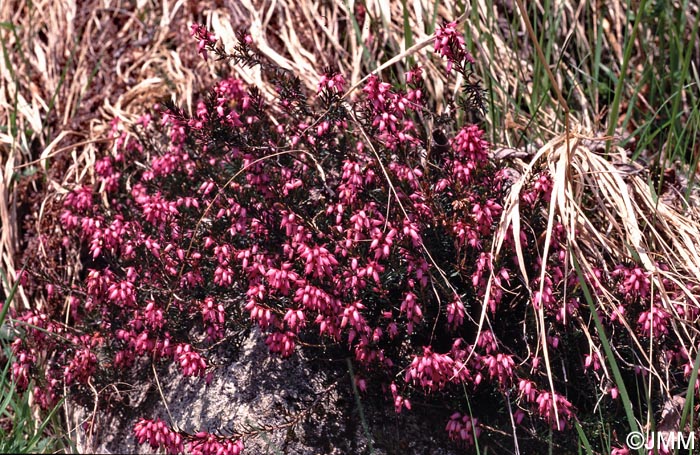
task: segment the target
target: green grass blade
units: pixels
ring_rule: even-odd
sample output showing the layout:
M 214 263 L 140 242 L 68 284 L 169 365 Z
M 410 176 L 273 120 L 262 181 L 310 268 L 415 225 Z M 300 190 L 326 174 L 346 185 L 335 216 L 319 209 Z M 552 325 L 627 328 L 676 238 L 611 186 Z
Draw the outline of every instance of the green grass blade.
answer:
M 412 47 L 414 43 L 413 34 L 409 19 L 409 12 L 406 4 L 406 0 L 402 0 L 403 12 L 403 21 L 404 41 L 405 49 L 408 49 Z M 415 66 L 415 60 L 413 55 L 409 55 L 408 58 L 409 67 Z
M 3 324 L 10 307 L 10 305 L 19 286 L 19 280 L 16 280 L 9 293 L 0 311 L 0 326 Z M 8 282 L 6 277 L 4 271 L 0 270 L 2 273 L 2 277 L 5 282 Z M 23 272 L 25 267 L 23 266 L 19 274 L 21 275 Z
M 620 79 L 617 84 L 608 120 L 609 123 L 607 133 L 608 136 L 612 137 L 615 131 L 620 111 L 622 96 L 625 86 L 624 81 L 630 62 L 632 51 L 635 46 L 635 43 L 640 26 L 641 20 L 644 15 L 643 12 L 646 8 L 647 0 L 640 0 L 639 4 L 636 9 L 637 13 L 632 28 L 631 35 L 627 41 L 624 52 L 622 66 L 620 70 Z M 606 148 L 607 153 L 612 142 L 608 142 Z
M 579 440 L 579 449 L 584 448 L 586 449 L 586 455 L 592 455 L 593 453 L 590 443 L 583 430 L 583 429 L 577 420 L 574 425 L 578 434 Z
M 689 383 L 686 392 L 686 400 L 684 405 L 679 428 L 682 432 L 688 422 L 688 418 L 694 407 L 695 386 L 698 380 L 698 370 L 700 367 L 700 353 L 696 351 L 696 358 L 693 364 L 692 372 L 689 378 Z M 690 423 L 692 424 L 692 418 Z
M 369 426 L 365 417 L 364 412 L 356 382 L 351 360 L 348 358 L 347 360 L 348 370 L 350 377 L 352 388 L 356 403 L 363 430 L 367 439 L 368 446 L 370 454 L 374 454 L 373 439 L 370 431 Z

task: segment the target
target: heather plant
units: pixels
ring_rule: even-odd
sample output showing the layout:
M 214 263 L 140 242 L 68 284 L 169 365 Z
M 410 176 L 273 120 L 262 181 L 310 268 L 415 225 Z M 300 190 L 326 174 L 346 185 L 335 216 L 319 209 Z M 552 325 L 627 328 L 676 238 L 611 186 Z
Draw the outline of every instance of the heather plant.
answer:
M 445 75 L 461 74 L 463 93 L 441 113 L 424 96 L 421 66 L 408 69 L 402 81 L 386 81 L 376 74 L 368 75 L 357 94 L 349 92 L 344 75 L 329 68 L 319 81 L 317 94 L 305 93 L 295 75 L 268 62 L 257 53 L 250 37 L 241 32 L 236 48 L 229 55 L 203 26 L 191 26 L 202 58 L 216 57 L 219 63 L 257 67 L 277 89 L 274 101 L 236 79 L 224 77 L 202 93 L 191 115 L 170 101 L 158 104 L 132 127 L 113 121 L 113 143 L 94 164 L 94 179 L 73 187 L 52 207 L 59 226 L 37 242 L 54 246 L 56 255 L 79 253 L 81 272 L 32 266 L 17 279 L 47 302 L 46 308 L 13 314 L 27 335 L 13 342 L 12 376 L 18 389 L 25 390 L 35 381 L 34 398 L 45 409 L 56 404 L 65 386 L 79 395 L 95 382 L 108 383 L 140 362 L 175 363 L 183 375 L 209 380 L 218 370 L 208 362 L 208 351 L 217 344 L 231 342 L 237 326 L 258 327 L 272 356 L 288 357 L 317 345 L 353 358 L 357 390 L 386 396 L 397 413 L 414 412 L 412 402 L 432 403 L 444 409 L 445 436 L 466 447 L 475 447 L 483 437 L 508 445 L 513 441 L 490 428 L 522 435 L 537 445 L 537 434 L 551 431 L 558 445 L 570 447 L 577 442 L 568 430 L 595 412 L 603 413 L 621 436 L 625 434 L 618 387 L 646 381 L 663 367 L 673 390 L 686 389 L 696 349 L 676 335 L 679 325 L 690 326 L 698 320 L 698 307 L 689 290 L 698 283 L 667 279 L 658 293 L 651 273 L 632 258 L 620 264 L 613 255 L 592 255 L 596 273 L 582 279 L 570 260 L 569 231 L 561 218 L 552 223 L 546 216 L 555 178 L 545 165 L 535 170 L 517 197 L 527 229 L 509 229 L 499 251 L 493 247 L 515 179 L 506 162 L 494 160 L 480 125 L 459 122 L 457 118 L 478 118 L 484 111 L 483 91 L 472 77 L 474 61 L 454 23 L 447 23 L 435 33 L 435 55 L 446 60 Z M 241 431 L 188 433 L 158 416 L 144 416 L 133 424 L 136 441 L 170 453 L 239 454 L 253 433 Z M 586 286 L 618 302 L 618 307 L 593 309 L 609 337 L 601 338 L 581 289 Z M 601 340 L 610 339 L 624 374 L 623 385 L 612 380 Z M 648 358 L 648 345 L 664 355 Z

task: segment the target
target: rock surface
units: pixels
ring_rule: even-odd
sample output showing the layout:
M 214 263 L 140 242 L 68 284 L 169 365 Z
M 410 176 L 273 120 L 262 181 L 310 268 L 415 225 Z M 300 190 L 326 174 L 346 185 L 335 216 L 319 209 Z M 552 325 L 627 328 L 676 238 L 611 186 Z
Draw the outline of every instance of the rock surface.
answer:
M 173 421 L 182 429 L 190 433 L 202 430 L 227 434 L 226 429 L 266 430 L 245 439 L 245 454 L 319 455 L 364 454 L 386 455 L 401 454 L 452 455 L 461 452 L 447 438 L 443 427 L 448 417 L 443 410 L 419 409 L 398 415 L 394 413 L 392 404 L 381 398 L 360 396 L 367 431 L 358 412 L 357 399 L 352 390 L 346 362 L 329 363 L 311 359 L 298 349 L 290 359 L 280 359 L 270 355 L 258 331 L 251 331 L 237 348 L 219 349 L 211 362 L 218 365 L 208 386 L 203 378 L 184 378 L 174 364 L 159 373 L 157 382 L 152 367 L 143 365 L 132 371 L 132 384 L 117 384 L 103 391 L 96 407 L 85 407 L 71 401 L 67 407 L 72 426 L 77 428 L 75 439 L 79 453 L 154 453 L 148 444 L 138 445 L 133 435 L 133 426 L 139 417 L 153 419 L 159 417 L 167 422 Z

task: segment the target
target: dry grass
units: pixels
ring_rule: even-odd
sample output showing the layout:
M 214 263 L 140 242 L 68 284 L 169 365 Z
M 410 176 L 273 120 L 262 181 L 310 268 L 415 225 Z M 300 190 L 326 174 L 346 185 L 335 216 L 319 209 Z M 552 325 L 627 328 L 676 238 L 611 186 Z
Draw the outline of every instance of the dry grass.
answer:
M 548 221 L 542 257 L 548 258 L 554 225 L 560 223 L 565 227 L 567 251 L 566 268 L 573 271 L 574 261 L 580 265 L 583 275 L 591 279 L 598 290 L 593 296 L 600 315 L 616 318 L 627 330 L 643 359 L 642 363 L 655 378 L 659 388 L 653 396 L 672 399 L 667 375 L 655 366 L 665 353 L 654 352 L 651 345 L 642 345 L 633 328 L 637 321 L 629 320 L 619 309 L 623 306 L 596 277 L 595 268 L 605 265 L 636 262 L 651 275 L 653 292 L 658 294 L 665 310 L 671 314 L 674 337 L 691 359 L 698 355 L 697 347 L 700 336 L 696 320 L 678 312 L 677 308 L 689 307 L 700 308 L 698 298 L 700 287 L 700 256 L 697 246 L 700 242 L 700 205 L 689 205 L 672 189 L 655 200 L 642 166 L 627 161 L 625 149 L 619 148 L 613 151 L 619 156 L 612 161 L 604 157 L 606 138 L 576 132 L 556 137 L 539 149 L 528 163 L 520 163 L 520 177 L 514 184 L 504 209 L 499 229 L 493 247 L 496 260 L 511 228 L 522 276 L 527 281 L 528 273 L 519 240 L 519 232 L 527 221 L 520 218 L 520 192 L 530 181 L 534 170 L 546 169 L 553 178 L 552 193 L 546 217 Z M 538 336 L 551 381 L 544 314 L 540 306 L 537 322 Z M 670 281 L 682 289 L 683 295 L 674 299 L 662 283 Z M 578 315 L 577 326 L 587 335 L 590 321 L 582 320 Z M 591 351 L 605 358 L 588 334 Z M 541 293 L 547 269 L 543 265 L 539 279 Z M 615 378 L 604 364 L 605 377 L 613 384 Z M 480 324 L 484 325 L 485 311 Z M 490 297 L 487 291 L 484 302 Z
M 322 68 L 332 66 L 349 75 L 353 84 L 371 70 L 375 62 L 387 59 L 402 51 L 402 18 L 394 4 L 390 10 L 382 10 L 383 1 L 370 3 L 361 25 L 361 37 L 356 36 L 347 8 L 353 2 L 261 2 L 243 1 L 217 7 L 215 3 L 145 2 L 115 6 L 108 0 L 79 3 L 72 1 L 44 1 L 29 3 L 23 0 L 9 0 L 0 5 L 1 37 L 5 53 L 0 63 L 0 124 L 8 126 L 0 134 L 0 215 L 3 225 L 0 250 L 3 267 L 11 277 L 21 265 L 23 238 L 27 231 L 41 232 L 40 224 L 24 225 L 23 216 L 29 213 L 36 216 L 48 202 L 39 195 L 63 194 L 69 186 L 91 178 L 95 152 L 109 136 L 109 121 L 116 117 L 130 124 L 156 101 L 168 95 L 191 110 L 194 89 L 215 72 L 216 64 L 209 62 L 208 71 L 202 71 L 203 62 L 194 53 L 187 26 L 194 22 L 205 22 L 214 30 L 228 49 L 235 44 L 234 32 L 240 28 L 250 30 L 257 48 L 271 61 L 298 74 L 310 92 L 314 92 Z M 233 68 L 234 74 L 272 97 L 274 92 L 257 70 Z M 412 23 L 424 23 L 417 1 L 410 12 Z M 374 19 L 390 13 L 387 30 L 380 30 Z M 441 98 L 440 78 L 430 78 L 439 85 L 430 89 Z M 438 74 L 439 66 L 426 60 L 427 70 Z M 440 15 L 449 19 L 452 13 L 441 5 Z M 432 16 L 432 2 L 421 5 Z M 428 34 L 421 32 L 415 36 L 425 41 Z M 9 285 L 3 284 L 6 294 Z

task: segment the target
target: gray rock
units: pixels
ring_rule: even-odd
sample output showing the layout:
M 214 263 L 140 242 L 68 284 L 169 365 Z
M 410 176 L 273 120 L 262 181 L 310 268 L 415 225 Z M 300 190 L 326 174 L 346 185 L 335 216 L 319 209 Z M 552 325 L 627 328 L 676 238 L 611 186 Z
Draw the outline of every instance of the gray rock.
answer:
M 130 372 L 131 384 L 117 384 L 102 391 L 97 406 L 85 407 L 72 400 L 67 401 L 69 421 L 76 428 L 75 439 L 80 453 L 154 453 L 147 443 L 139 447 L 133 433 L 133 426 L 140 417 L 152 419 L 158 417 L 190 433 L 203 430 L 228 434 L 227 429 L 250 431 L 258 434 L 244 439 L 245 447 L 244 454 L 331 455 L 372 453 L 376 455 L 409 454 L 452 455 L 460 452 L 447 438 L 444 428 L 447 417 L 444 413 L 426 409 L 395 414 L 392 403 L 381 397 L 360 396 L 362 409 L 370 433 L 369 438 L 359 415 L 356 397 L 353 393 L 346 363 L 341 361 L 333 364 L 312 359 L 300 348 L 287 360 L 271 356 L 259 332 L 254 330 L 245 337 L 238 349 L 219 349 L 210 361 L 217 366 L 209 385 L 203 378 L 184 378 L 175 364 L 160 369 L 157 382 L 152 367 L 144 361 Z

